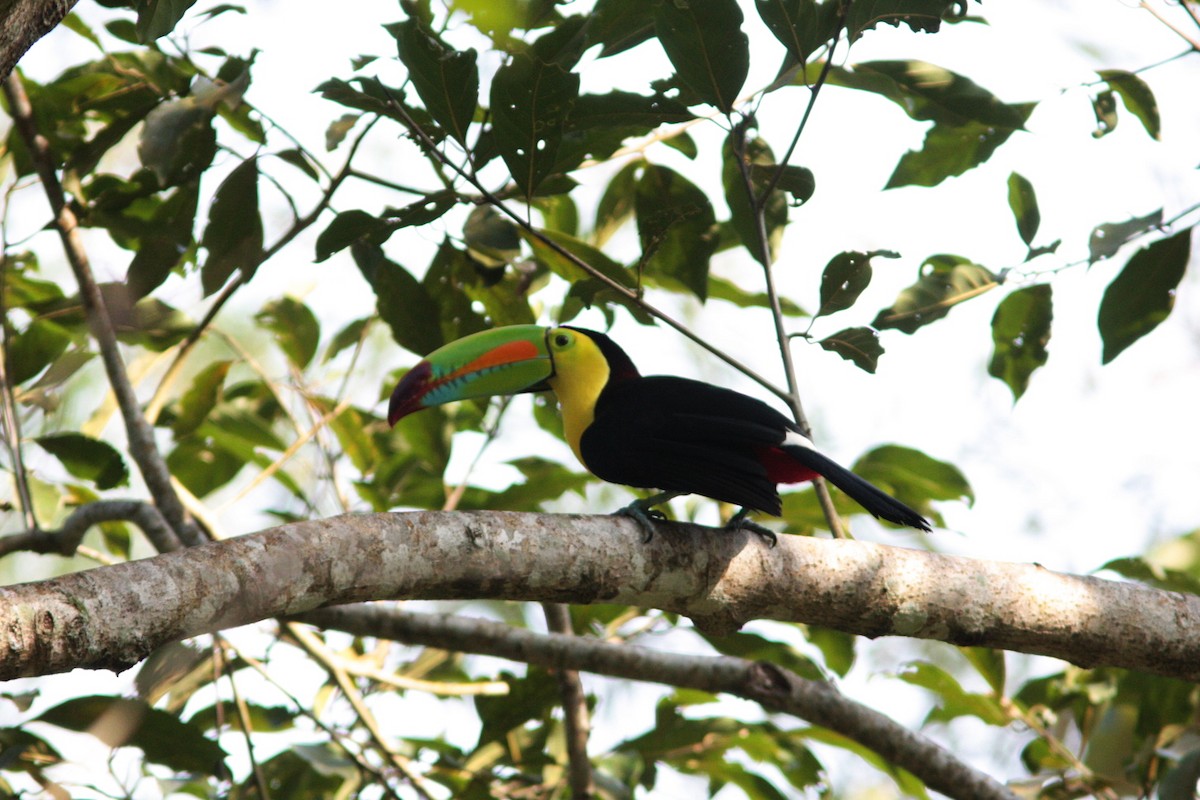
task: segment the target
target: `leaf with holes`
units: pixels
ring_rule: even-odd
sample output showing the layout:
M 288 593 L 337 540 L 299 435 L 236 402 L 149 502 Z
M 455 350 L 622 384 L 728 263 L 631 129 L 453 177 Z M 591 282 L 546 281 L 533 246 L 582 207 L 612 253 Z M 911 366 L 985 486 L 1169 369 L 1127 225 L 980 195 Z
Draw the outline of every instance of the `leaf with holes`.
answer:
M 730 112 L 746 79 L 749 65 L 749 47 L 747 35 L 742 31 L 743 15 L 736 0 L 708 0 L 702 3 L 682 3 L 666 0 L 655 5 L 655 34 L 675 69 L 678 77 L 699 99 L 725 113 Z
M 868 252 L 846 251 L 834 256 L 827 265 L 822 275 L 820 290 L 820 306 L 815 316 L 819 317 L 850 308 L 869 284 L 872 276 L 871 258 L 878 256 L 889 258 L 898 258 L 899 254 L 892 251 L 878 250 Z
M 876 329 L 897 329 L 911 334 L 921 327 L 946 316 L 952 306 L 983 294 L 999 285 L 997 277 L 987 268 L 955 255 L 936 255 L 928 258 L 922 267 L 922 274 L 917 282 L 901 291 L 891 306 L 879 312 L 872 324 Z
M 396 40 L 400 59 L 407 68 L 414 87 L 426 109 L 436 122 L 465 147 L 468 128 L 475 114 L 478 99 L 479 77 L 475 50 L 458 51 L 446 44 L 439 36 L 415 18 L 387 27 Z
M 1046 363 L 1048 356 L 1046 347 L 1051 335 L 1052 311 L 1052 293 L 1050 284 L 1039 284 L 1014 291 L 999 304 L 992 320 L 993 355 L 988 368 L 989 375 L 1004 381 L 1013 393 L 1014 401 L 1019 400 L 1027 388 L 1032 373 Z
M 851 327 L 838 332 L 819 341 L 820 346 L 827 351 L 836 353 L 865 371 L 872 374 L 876 371 L 879 357 L 885 352 L 879 340 L 878 333 L 869 327 Z

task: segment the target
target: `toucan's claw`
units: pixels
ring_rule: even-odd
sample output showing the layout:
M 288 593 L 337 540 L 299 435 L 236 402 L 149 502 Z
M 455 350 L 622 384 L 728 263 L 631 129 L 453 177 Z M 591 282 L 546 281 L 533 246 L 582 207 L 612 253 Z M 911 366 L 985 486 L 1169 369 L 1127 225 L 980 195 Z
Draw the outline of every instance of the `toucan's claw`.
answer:
M 643 533 L 643 543 L 649 543 L 653 538 L 655 531 L 655 522 L 665 520 L 666 516 L 662 512 L 652 509 L 643 507 L 639 500 L 614 512 L 615 515 L 633 518 L 641 526 Z
M 772 549 L 777 545 L 777 534 L 772 530 L 749 519 L 750 509 L 744 507 L 731 518 L 724 528 L 729 531 L 749 531 L 754 533 L 766 540 Z
M 666 521 L 668 516 L 653 507 L 666 502 L 680 494 L 676 492 L 661 492 L 650 497 L 635 500 L 628 505 L 613 513 L 617 515 L 630 517 L 639 523 L 643 531 L 643 544 L 652 541 L 656 528 L 656 522 Z

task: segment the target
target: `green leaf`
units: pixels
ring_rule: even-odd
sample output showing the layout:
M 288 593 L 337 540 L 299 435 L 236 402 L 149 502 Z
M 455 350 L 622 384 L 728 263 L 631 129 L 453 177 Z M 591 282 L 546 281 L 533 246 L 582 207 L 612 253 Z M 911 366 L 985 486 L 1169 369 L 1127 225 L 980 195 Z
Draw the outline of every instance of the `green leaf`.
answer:
M 889 491 L 898 499 L 924 514 L 936 516 L 930 505 L 930 501 L 948 501 L 961 500 L 973 505 L 974 499 L 973 490 L 964 475 L 953 464 L 935 459 L 920 451 L 897 445 L 883 445 L 866 453 L 855 462 L 852 470 L 879 487 Z
M 203 290 L 206 297 L 221 288 L 235 270 L 240 269 L 247 280 L 251 277 L 261 262 L 263 253 L 263 226 L 259 208 L 257 157 L 251 157 L 235 168 L 217 189 L 201 243 L 208 252 L 208 257 L 201 269 Z
M 832 39 L 838 33 L 838 9 L 836 3 L 819 3 L 814 0 L 756 0 L 755 4 L 760 17 L 770 31 L 788 50 L 791 64 L 805 64 L 813 51 Z
M 170 713 L 151 707 L 139 700 L 101 696 L 76 697 L 49 709 L 37 717 L 37 721 L 74 731 L 89 732 L 110 747 L 131 746 L 142 749 L 148 762 L 163 765 L 176 771 L 216 775 L 223 771 L 225 754 L 217 743 L 207 738 L 202 731 L 183 722 Z
M 331 743 L 327 744 L 293 746 L 261 763 L 260 768 L 262 779 L 272 790 L 272 797 L 307 798 L 330 798 L 352 795 L 357 787 L 354 776 L 355 764 Z M 234 786 L 228 800 L 261 800 L 256 776 L 252 774 L 240 785 Z
M 769 308 L 770 300 L 769 295 L 764 292 L 752 293 L 744 290 L 728 280 L 710 274 L 708 281 L 708 298 L 728 302 L 740 308 Z M 779 297 L 782 312 L 786 315 L 799 317 L 808 316 L 807 312 L 786 297 Z
M 1026 245 L 1030 247 L 1040 225 L 1040 214 L 1035 193 L 1032 185 L 1026 178 L 1013 171 L 1008 178 L 1008 202 L 1015 218 L 1019 234 Z
M 680 79 L 702 101 L 727 114 L 731 112 L 747 76 L 749 64 L 748 36 L 741 30 L 743 14 L 736 0 L 691 0 L 687 2 L 660 0 L 655 4 L 655 33 Z
M 390 235 L 393 229 L 388 223 L 364 211 L 355 209 L 339 213 L 334 219 L 318 236 L 316 242 L 316 262 L 323 262 L 333 254 L 350 246 L 360 239 L 365 239 L 373 244 L 382 244 Z
M 1004 650 L 984 647 L 959 647 L 960 651 L 977 671 L 987 682 L 989 686 L 997 697 L 1005 697 L 1006 666 Z
M 101 490 L 128 484 L 129 473 L 121 454 L 108 443 L 79 433 L 58 433 L 35 438 L 38 445 L 60 461 L 66 470 L 72 475 L 93 482 Z
M 1103 342 L 1102 363 L 1109 363 L 1128 347 L 1158 326 L 1170 313 L 1174 305 L 1177 288 L 1185 272 L 1190 256 L 1192 229 L 1188 228 L 1166 239 L 1160 240 L 1136 252 L 1105 291 L 1099 310 L 1098 325 Z
M 1173 766 L 1169 767 L 1159 782 L 1157 800 L 1192 800 L 1196 795 L 1196 788 L 1200 781 L 1200 749 L 1193 749 L 1182 757 Z
M 530 666 L 522 679 L 506 673 L 502 677 L 508 682 L 510 690 L 507 695 L 498 697 L 479 695 L 474 698 L 475 707 L 482 724 L 479 740 L 480 745 L 495 741 L 503 741 L 509 732 L 531 721 L 547 719 L 560 700 L 558 682 L 542 668 Z
M 921 150 L 907 152 L 901 159 L 885 187 L 889 189 L 911 185 L 931 187 L 937 185 L 947 178 L 957 176 L 985 162 L 1019 127 L 999 127 L 982 122 L 972 121 L 956 126 L 936 124 L 928 130 Z M 1021 126 L 1032 110 L 1034 104 L 1027 104 Z
M 856 0 L 849 9 L 846 23 L 851 42 L 857 39 L 865 31 L 873 28 L 881 22 L 897 27 L 903 22 L 914 32 L 937 33 L 944 19 L 960 16 L 965 13 L 965 3 L 960 0 Z
M 907 683 L 925 688 L 937 695 L 940 699 L 938 707 L 929 712 L 925 722 L 946 722 L 961 716 L 973 716 L 992 726 L 1004 726 L 1012 722 L 996 696 L 967 692 L 952 675 L 939 667 L 926 662 L 915 662 L 908 665 L 896 676 Z
M 827 667 L 836 674 L 843 677 L 849 672 L 855 662 L 857 637 L 853 635 L 832 629 L 814 626 L 806 626 L 806 638 L 821 651 Z
M 33 319 L 24 331 L 12 337 L 7 344 L 6 362 L 7 378 L 10 385 L 17 386 L 35 377 L 60 357 L 71 343 L 72 337 L 68 331 L 54 322 L 42 319 Z
M 611 178 L 598 203 L 593 228 L 592 242 L 598 247 L 602 247 L 620 227 L 633 216 L 638 178 L 643 165 L 641 161 L 634 160 L 625 165 Z
M 988 368 L 988 374 L 1005 382 L 1013 393 L 1015 403 L 1027 389 L 1031 374 L 1046 363 L 1048 356 L 1046 347 L 1051 335 L 1051 325 L 1053 317 L 1051 285 L 1037 284 L 1012 292 L 998 306 L 992 320 L 993 355 Z
M 1163 218 L 1162 208 L 1144 216 L 1117 223 L 1105 223 L 1094 228 L 1089 237 L 1089 264 L 1115 255 L 1121 247 L 1132 239 L 1149 231 L 1161 227 Z
M 783 167 L 775 187 L 792 195 L 793 205 L 801 205 L 809 200 L 815 192 L 815 177 L 810 169 L 795 165 L 788 164 Z M 767 172 L 773 173 L 780 168 L 776 165 L 766 167 L 755 165 L 751 168 L 756 180 L 765 182 L 770 177 L 764 178 L 758 173 Z
M 267 303 L 255 318 L 260 325 L 274 333 L 276 339 L 291 363 L 301 371 L 310 363 L 316 352 L 320 334 L 319 323 L 311 310 L 303 303 L 288 296 L 278 300 Z
M 156 40 L 172 32 L 179 21 L 195 2 L 195 0 L 138 0 L 137 4 L 138 16 L 136 25 L 139 41 L 145 44 Z
M 352 248 L 352 254 L 357 265 L 375 293 L 377 312 L 389 327 L 396 342 L 406 349 L 423 356 L 445 343 L 439 323 L 439 306 L 424 286 L 401 265 L 386 258 L 379 247 L 360 243 Z
M 704 639 L 721 654 L 753 661 L 764 661 L 781 668 L 789 670 L 809 680 L 823 681 L 827 678 L 820 667 L 809 658 L 786 643 L 770 639 L 758 634 L 746 632 L 739 632 L 721 636 L 701 634 Z
M 611 56 L 625 51 L 651 38 L 654 33 L 654 5 L 644 0 L 597 0 L 591 13 L 586 32 L 589 47 L 600 44 L 599 58 Z
M 873 328 L 882 329 L 894 328 L 910 334 L 921 327 L 944 317 L 954 305 L 978 296 L 998 286 L 998 278 L 988 269 L 957 255 L 935 255 L 928 258 L 922 266 L 921 276 L 917 282 L 901 291 L 891 306 L 880 311 L 872 323 Z
M 666 167 L 647 164 L 638 183 L 635 204 L 638 231 L 647 274 L 676 283 L 689 290 L 703 301 L 707 296 L 707 279 L 710 259 L 718 244 L 715 214 L 707 195 L 684 176 Z
M 416 92 L 433 119 L 461 144 L 466 146 L 468 128 L 474 117 L 478 100 L 479 76 L 475 50 L 458 51 L 449 46 L 435 33 L 417 19 L 413 18 L 387 28 L 397 40 L 400 59 L 408 70 Z
M 869 284 L 872 276 L 871 258 L 878 256 L 897 259 L 900 255 L 892 251 L 877 250 L 868 252 L 848 251 L 837 254 L 829 262 L 823 271 L 820 289 L 820 306 L 815 316 L 819 317 L 850 308 Z
M 519 257 L 521 239 L 516 226 L 509 218 L 501 215 L 490 205 L 479 205 L 470 213 L 464 226 L 464 241 L 471 256 L 487 267 L 497 267 L 511 263 Z
M 775 166 L 775 159 L 769 146 L 762 140 L 736 129 L 727 136 L 722 149 L 723 162 L 722 179 L 726 201 L 730 209 L 732 226 L 742 243 L 755 259 L 762 264 L 772 263 L 775 259 L 787 220 L 787 203 L 783 193 L 775 187 L 760 209 L 749 195 L 753 194 L 755 199 L 763 195 L 770 183 Z M 767 252 L 764 253 L 759 231 L 759 214 L 761 214 L 765 231 Z M 737 154 L 737 139 L 744 136 L 745 153 Z M 743 177 L 743 166 L 742 161 L 748 176 Z
M 363 317 L 347 324 L 330 340 L 322 360 L 327 363 L 345 349 L 356 346 L 362 339 L 366 328 L 372 321 L 372 317 Z
M 212 124 L 215 110 L 199 103 L 191 96 L 163 102 L 146 115 L 139 140 L 138 153 L 141 163 L 155 173 L 161 186 L 176 185 L 196 177 L 209 166 L 216 151 L 216 134 Z
M 1101 138 L 1117 128 L 1118 120 L 1116 97 L 1113 91 L 1106 90 L 1098 93 L 1092 100 L 1093 110 L 1097 125 L 1092 134 L 1094 138 Z
M 820 346 L 827 351 L 835 353 L 869 373 L 874 374 L 879 360 L 884 351 L 877 332 L 870 327 L 851 327 L 840 331 L 819 341 Z
M 500 67 L 493 78 L 490 97 L 495 145 L 522 193 L 529 199 L 554 169 L 564 126 L 579 92 L 579 76 L 571 71 L 582 52 L 583 38 L 579 35 L 580 21 L 573 21 L 545 34 L 526 51 L 515 54 L 508 63 Z
M 1096 71 L 1110 88 L 1120 96 L 1127 109 L 1137 117 L 1149 135 L 1156 140 L 1160 139 L 1161 123 L 1157 102 L 1151 89 L 1137 74 L 1123 70 L 1108 69 Z M 1114 119 L 1108 130 L 1115 128 L 1115 112 Z
M 837 67 L 829 70 L 828 83 L 876 93 L 894 102 L 912 119 L 935 123 L 927 132 L 922 149 L 908 152 L 901 160 L 885 188 L 909 185 L 935 186 L 946 178 L 958 175 L 982 163 L 1016 131 L 1021 130 L 1036 104 L 1007 104 L 969 79 L 946 69 L 926 62 L 911 60 L 866 62 L 854 65 L 853 70 Z M 796 80 L 808 83 L 818 77 L 813 64 Z
M 173 431 L 177 437 L 182 437 L 192 432 L 202 424 L 219 401 L 222 389 L 232 361 L 225 360 L 213 362 L 194 378 L 191 386 L 180 400 L 178 414 L 172 424 Z

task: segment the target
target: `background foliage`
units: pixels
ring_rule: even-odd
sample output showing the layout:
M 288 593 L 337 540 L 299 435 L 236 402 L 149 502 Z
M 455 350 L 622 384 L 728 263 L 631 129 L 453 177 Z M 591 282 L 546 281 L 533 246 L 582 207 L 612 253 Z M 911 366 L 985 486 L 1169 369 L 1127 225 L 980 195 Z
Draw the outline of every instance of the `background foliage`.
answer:
M 1170 317 L 1190 260 L 1196 196 L 1094 223 L 1088 242 L 1067 242 L 1043 226 L 1035 182 L 1015 170 L 987 189 L 1006 202 L 1024 259 L 1002 266 L 985 251 L 964 255 L 931 249 L 904 278 L 889 244 L 851 236 L 822 258 L 793 243 L 811 207 L 836 197 L 837 175 L 822 160 L 868 157 L 806 150 L 805 122 L 850 89 L 880 99 L 876 118 L 846 120 L 847 141 L 892 147 L 871 129 L 902 125 L 912 140 L 881 188 L 944 191 L 1026 133 L 1043 100 L 1007 101 L 970 77 L 922 59 L 931 39 L 984 23 L 979 5 L 941 2 L 710 2 L 474 3 L 403 2 L 377 45 L 319 84 L 325 141 L 307 141 L 262 108 L 255 61 L 271 54 L 205 44 L 204 26 L 248 14 L 237 5 L 110 3 L 73 15 L 54 36 L 80 36 L 95 54 L 50 76 L 20 75 L 104 282 L 101 288 L 171 473 L 192 512 L 215 535 L 240 533 L 276 521 L 399 508 L 608 509 L 620 500 L 558 455 L 565 448 L 523 446 L 496 478 L 474 476 L 460 453 L 488 448 L 507 409 L 468 403 L 415 415 L 389 430 L 378 405 L 411 357 L 489 325 L 578 320 L 590 325 L 695 327 L 700 317 L 720 314 L 725 331 L 753 331 L 758 352 L 778 350 L 771 330 L 845 370 L 884 370 L 889 349 L 918 349 L 960 308 L 984 306 L 992 316 L 983 367 L 1019 401 L 1053 364 L 1050 343 L 1065 276 L 1095 274 L 1105 287 L 1092 309 L 1105 363 L 1150 355 L 1140 341 Z M 562 796 L 567 762 L 557 687 L 544 673 L 445 652 L 270 626 L 165 648 L 139 669 L 133 688 L 49 690 L 34 682 L 2 696 L 9 725 L 0 731 L 0 777 L 7 791 L 79 796 L 410 797 L 405 771 L 421 773 L 432 796 Z M 1032 796 L 1192 796 L 1200 768 L 1193 685 L 1112 670 L 1012 667 L 1004 652 L 915 649 L 885 680 L 917 687 L 929 728 L 969 719 L 970 731 L 996 730 L 996 766 Z M 96 349 L 55 241 L 45 236 L 31 155 L 13 126 L 4 138 L 3 349 L 10 529 L 53 527 L 80 505 L 144 494 L 96 364 Z M 657 695 L 603 683 L 591 684 L 604 732 L 591 748 L 602 796 L 678 785 L 680 774 L 721 797 L 852 796 L 861 761 L 877 767 L 900 793 L 924 796 L 920 782 L 842 737 L 683 690 Z M 811 677 L 854 680 L 860 643 L 841 633 L 779 624 L 703 641 L 659 611 L 598 606 L 571 609 L 576 632 L 772 660 Z M 1161 64 L 1099 69 L 1090 84 L 1059 88 L 1087 97 L 1095 122 L 1072 132 L 1084 150 L 1133 125 L 1149 147 L 1167 134 L 1153 88 L 1156 72 L 1176 66 L 1170 50 Z M 872 441 L 854 469 L 939 522 L 976 494 L 958 467 L 913 447 Z M 72 561 L 8 555 L 9 580 L 145 555 L 138 529 L 113 520 L 88 536 Z M 1174 590 L 1197 591 L 1200 563 L 1194 532 L 1106 567 Z M 786 495 L 783 530 L 808 535 L 829 526 L 810 487 Z M 297 293 L 278 264 L 314 260 L 337 274 L 333 296 Z M 114 749 L 107 776 L 80 777 L 107 757 L 62 731 L 90 731 Z M 604 707 L 650 696 L 655 714 L 634 726 Z M 534 624 L 528 609 L 473 602 L 470 609 L 518 625 Z M 739 379 L 798 408 L 797 388 L 748 374 Z M 906 56 L 857 60 L 857 49 L 884 35 Z M 543 397 L 533 408 L 538 426 L 557 436 L 556 417 Z M 737 366 L 735 336 L 701 338 Z M 1172 21 L 1195 40 L 1200 28 L 1189 5 Z M 707 519 L 708 504 L 687 502 L 674 512 Z M 804 295 L 774 288 L 775 264 Z M 428 714 L 455 732 L 402 723 Z M 650 53 L 669 68 L 660 76 L 639 66 Z M 884 305 L 874 303 L 877 275 L 887 275 Z M 523 428 L 522 442 L 549 438 Z

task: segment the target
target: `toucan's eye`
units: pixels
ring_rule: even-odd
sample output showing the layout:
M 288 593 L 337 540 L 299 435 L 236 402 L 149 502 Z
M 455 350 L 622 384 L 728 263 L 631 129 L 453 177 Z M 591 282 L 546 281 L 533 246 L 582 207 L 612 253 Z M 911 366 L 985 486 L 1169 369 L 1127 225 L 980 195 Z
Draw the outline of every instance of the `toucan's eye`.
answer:
M 570 342 L 570 336 L 564 333 L 559 333 L 554 336 L 554 343 L 556 347 L 565 348 Z

